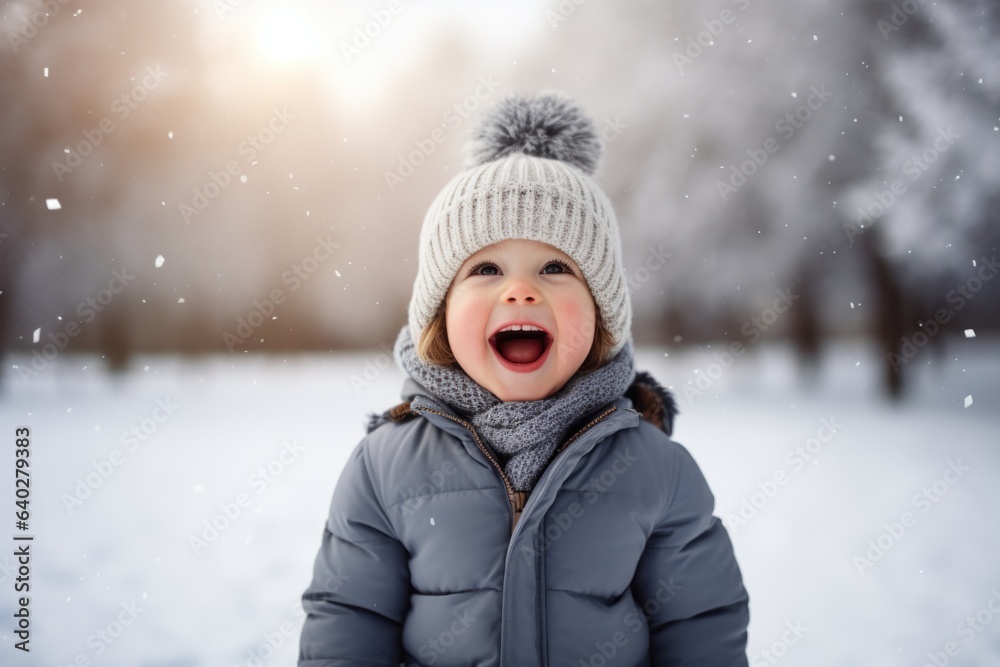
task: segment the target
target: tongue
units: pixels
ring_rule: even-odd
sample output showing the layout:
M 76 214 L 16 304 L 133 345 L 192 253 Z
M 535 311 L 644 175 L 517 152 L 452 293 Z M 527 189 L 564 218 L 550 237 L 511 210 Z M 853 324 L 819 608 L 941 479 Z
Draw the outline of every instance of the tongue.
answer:
M 504 358 L 513 363 L 527 364 L 536 361 L 542 354 L 544 350 L 544 342 L 537 338 L 513 338 L 497 345 L 498 350 Z

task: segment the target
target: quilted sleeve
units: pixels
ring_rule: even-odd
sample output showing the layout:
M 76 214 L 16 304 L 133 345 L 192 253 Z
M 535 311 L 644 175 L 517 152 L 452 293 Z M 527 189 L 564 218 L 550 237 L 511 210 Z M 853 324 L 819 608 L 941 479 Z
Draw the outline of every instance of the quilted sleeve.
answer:
M 632 584 L 633 596 L 648 620 L 650 636 L 650 664 L 655 667 L 747 667 L 746 645 L 749 620 L 749 599 L 729 536 L 720 519 L 714 516 L 714 497 L 698 465 L 684 446 L 672 442 L 676 449 L 664 471 L 665 479 L 673 479 L 663 510 L 640 559 Z
M 372 480 L 370 463 L 365 453 L 365 438 L 353 451 L 336 485 L 315 563 L 312 581 L 302 596 L 305 619 L 300 639 L 298 662 L 299 667 L 396 666 L 403 660 L 401 637 L 411 592 L 407 552 L 395 536 Z

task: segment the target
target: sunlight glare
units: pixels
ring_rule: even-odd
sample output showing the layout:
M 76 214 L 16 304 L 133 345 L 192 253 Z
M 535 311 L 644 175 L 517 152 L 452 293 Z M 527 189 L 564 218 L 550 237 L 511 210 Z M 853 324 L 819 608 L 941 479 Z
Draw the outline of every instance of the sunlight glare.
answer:
M 321 43 L 319 34 L 310 20 L 302 14 L 285 7 L 269 11 L 262 16 L 257 31 L 257 46 L 261 54 L 269 60 L 279 63 L 294 63 L 315 56 L 319 53 Z

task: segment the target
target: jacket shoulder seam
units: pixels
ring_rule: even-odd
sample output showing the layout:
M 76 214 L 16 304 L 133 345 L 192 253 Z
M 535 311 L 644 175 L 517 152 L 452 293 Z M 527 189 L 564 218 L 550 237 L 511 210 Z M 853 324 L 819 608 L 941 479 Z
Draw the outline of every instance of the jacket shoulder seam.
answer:
M 329 528 L 329 524 L 324 527 L 326 532 L 327 532 L 338 539 L 353 544 L 390 543 L 396 541 L 391 538 L 382 538 L 363 540 L 349 539 L 335 532 Z
M 433 496 L 442 495 L 452 493 L 466 493 L 475 491 L 496 490 L 506 493 L 505 487 L 500 485 L 485 487 L 474 487 L 458 489 L 450 489 L 433 491 L 427 494 L 418 494 L 401 499 L 394 502 L 386 508 L 390 510 L 399 505 L 415 498 L 420 498 L 427 499 Z
M 558 492 L 587 493 L 596 493 L 602 495 L 610 495 L 626 497 L 647 501 L 651 501 L 655 502 L 659 499 L 645 497 L 641 495 L 618 492 L 610 491 L 606 491 L 590 488 L 575 488 L 561 487 Z

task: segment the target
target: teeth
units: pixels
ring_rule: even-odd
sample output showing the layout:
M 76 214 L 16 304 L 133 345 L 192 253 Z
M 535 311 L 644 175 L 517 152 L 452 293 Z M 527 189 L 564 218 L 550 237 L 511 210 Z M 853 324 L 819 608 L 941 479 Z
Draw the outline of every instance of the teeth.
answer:
M 536 327 L 532 325 L 520 325 L 516 324 L 514 325 L 510 325 L 501 329 L 497 332 L 510 331 L 543 331 L 543 329 Z

